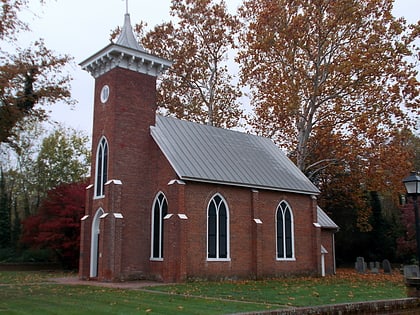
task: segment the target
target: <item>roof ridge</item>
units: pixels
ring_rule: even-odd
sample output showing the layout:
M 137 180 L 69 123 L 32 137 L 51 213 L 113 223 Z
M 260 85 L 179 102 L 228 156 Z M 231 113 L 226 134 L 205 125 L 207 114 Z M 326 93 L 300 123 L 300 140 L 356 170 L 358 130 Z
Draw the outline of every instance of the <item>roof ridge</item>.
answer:
M 156 114 L 157 117 L 161 117 L 169 119 L 179 120 L 186 123 L 194 124 L 207 128 L 214 128 L 214 129 L 223 131 L 230 132 L 238 133 L 242 135 L 247 135 L 255 137 L 262 138 L 268 140 L 272 142 L 272 140 L 268 138 L 251 133 L 247 131 L 243 131 L 214 126 L 198 122 L 191 121 L 184 119 L 171 116 L 168 116 L 160 114 Z

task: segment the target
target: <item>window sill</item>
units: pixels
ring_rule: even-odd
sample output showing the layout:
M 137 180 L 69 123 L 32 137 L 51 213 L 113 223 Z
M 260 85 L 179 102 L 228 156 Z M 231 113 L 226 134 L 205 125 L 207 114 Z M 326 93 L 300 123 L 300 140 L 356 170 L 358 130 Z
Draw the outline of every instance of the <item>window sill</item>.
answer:
M 284 262 L 291 261 L 296 261 L 296 258 L 276 258 L 276 261 L 286 261 Z
M 207 258 L 207 261 L 212 262 L 222 262 L 231 261 L 231 259 L 229 258 Z

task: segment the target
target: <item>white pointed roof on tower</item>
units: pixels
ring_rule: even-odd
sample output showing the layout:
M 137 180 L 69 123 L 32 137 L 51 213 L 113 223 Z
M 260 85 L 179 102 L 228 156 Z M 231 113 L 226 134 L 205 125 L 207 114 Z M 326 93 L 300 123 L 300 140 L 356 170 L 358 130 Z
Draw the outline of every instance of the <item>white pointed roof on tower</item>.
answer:
M 123 27 L 121 33 L 116 42 L 110 44 L 87 59 L 79 64 L 82 68 L 82 69 L 87 71 L 95 78 L 117 67 L 123 68 L 153 76 L 157 76 L 171 66 L 172 62 L 149 53 L 138 43 L 134 35 L 130 20 L 130 15 L 126 11 Z
M 138 50 L 142 51 L 146 50 L 139 44 L 134 35 L 133 30 L 131 24 L 130 17 L 129 13 L 126 13 L 125 16 L 124 20 L 124 24 L 122 28 L 121 33 L 118 38 L 116 44 Z

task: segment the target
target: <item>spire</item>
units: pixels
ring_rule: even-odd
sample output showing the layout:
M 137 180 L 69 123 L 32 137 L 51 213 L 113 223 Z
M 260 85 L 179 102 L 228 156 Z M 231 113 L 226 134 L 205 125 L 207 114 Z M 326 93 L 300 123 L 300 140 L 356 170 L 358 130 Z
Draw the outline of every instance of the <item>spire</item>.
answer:
M 116 44 L 119 45 L 131 48 L 137 50 L 141 51 L 145 51 L 145 50 L 137 41 L 134 35 L 133 30 L 131 25 L 130 16 L 128 12 L 125 14 L 124 23 L 121 33 L 117 40 Z
M 149 53 L 138 43 L 134 35 L 128 11 L 128 0 L 126 0 L 126 10 L 124 22 L 120 35 L 115 43 L 111 43 L 107 46 L 79 64 L 85 70 L 92 74 L 93 77 L 96 78 L 108 72 L 117 67 L 128 69 L 136 72 L 153 76 L 157 76 L 169 68 L 172 64 L 172 62 Z

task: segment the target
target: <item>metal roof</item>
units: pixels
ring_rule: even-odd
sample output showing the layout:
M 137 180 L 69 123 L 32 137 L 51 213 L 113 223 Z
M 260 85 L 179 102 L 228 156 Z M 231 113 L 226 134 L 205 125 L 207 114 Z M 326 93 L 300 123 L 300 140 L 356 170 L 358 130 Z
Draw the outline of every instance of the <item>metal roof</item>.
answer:
M 339 228 L 337 224 L 318 206 L 317 205 L 317 209 L 318 223 L 319 224 L 321 228 L 334 229 L 338 230 Z
M 130 16 L 127 12 L 124 18 L 124 24 L 122 28 L 121 33 L 118 38 L 116 44 L 122 46 L 128 47 L 137 50 L 145 52 L 145 49 L 139 44 L 134 35 L 133 30 L 131 25 Z
M 263 189 L 311 194 L 318 194 L 319 190 L 311 182 L 283 152 L 269 139 L 236 131 L 229 130 L 157 115 L 156 120 L 156 126 L 151 126 L 151 135 L 176 172 L 180 179 L 187 180 L 231 185 Z

